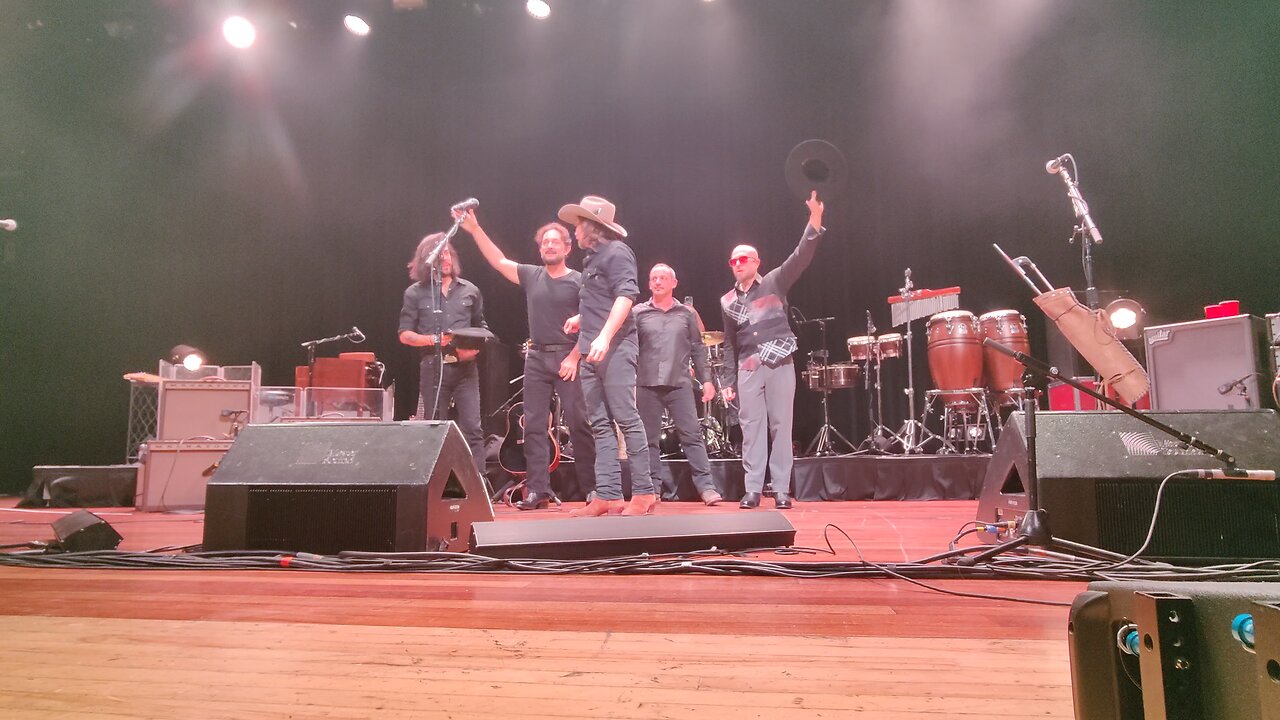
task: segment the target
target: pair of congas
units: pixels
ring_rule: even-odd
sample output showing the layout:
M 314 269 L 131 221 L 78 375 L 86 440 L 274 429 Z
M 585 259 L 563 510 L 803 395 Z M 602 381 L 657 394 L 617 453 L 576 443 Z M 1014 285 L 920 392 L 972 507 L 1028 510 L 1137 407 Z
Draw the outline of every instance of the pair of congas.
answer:
M 985 388 L 993 394 L 992 402 L 999 405 L 1012 401 L 1011 393 L 1021 387 L 1022 365 L 1012 358 L 981 344 L 987 338 L 1024 353 L 1030 353 L 1026 319 L 1017 310 L 997 310 L 978 316 L 963 310 L 953 310 L 932 315 L 927 324 L 927 350 L 930 373 L 945 406 L 964 412 L 977 411 L 978 398 L 972 390 Z

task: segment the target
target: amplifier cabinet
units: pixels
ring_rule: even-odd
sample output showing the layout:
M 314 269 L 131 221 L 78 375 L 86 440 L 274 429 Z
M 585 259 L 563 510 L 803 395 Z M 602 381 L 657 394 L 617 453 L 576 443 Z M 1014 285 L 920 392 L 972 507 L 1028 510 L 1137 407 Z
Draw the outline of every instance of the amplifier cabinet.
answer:
M 171 441 L 211 439 L 222 440 L 232 437 L 235 427 L 248 424 L 253 384 L 249 382 L 212 380 L 204 381 L 166 381 L 161 382 L 157 415 L 157 440 Z
M 189 442 L 153 441 L 147 444 L 135 492 L 135 507 L 142 511 L 204 510 L 207 483 L 233 442 L 227 441 L 193 441 Z
M 1273 375 L 1269 357 L 1266 324 L 1263 319 L 1247 315 L 1148 327 L 1144 331 L 1148 369 L 1151 382 L 1152 410 L 1248 410 L 1271 406 L 1269 380 Z

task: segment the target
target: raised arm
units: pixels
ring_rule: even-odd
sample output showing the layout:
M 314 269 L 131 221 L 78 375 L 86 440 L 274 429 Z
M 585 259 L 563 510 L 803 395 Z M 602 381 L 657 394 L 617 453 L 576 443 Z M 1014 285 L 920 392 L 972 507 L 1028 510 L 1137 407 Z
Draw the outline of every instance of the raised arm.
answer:
M 519 285 L 520 281 L 517 268 L 517 263 L 507 258 L 491 239 L 479 224 L 474 209 L 468 209 L 462 219 L 460 227 L 471 236 L 487 262 L 505 278 L 511 282 Z
M 818 240 L 825 230 L 822 225 L 822 218 L 824 207 L 823 202 L 817 199 L 816 191 L 812 191 L 810 199 L 805 202 L 809 210 L 809 219 L 799 244 L 789 257 L 771 273 L 776 273 L 778 287 L 784 294 L 791 288 L 811 263 L 817 252 Z

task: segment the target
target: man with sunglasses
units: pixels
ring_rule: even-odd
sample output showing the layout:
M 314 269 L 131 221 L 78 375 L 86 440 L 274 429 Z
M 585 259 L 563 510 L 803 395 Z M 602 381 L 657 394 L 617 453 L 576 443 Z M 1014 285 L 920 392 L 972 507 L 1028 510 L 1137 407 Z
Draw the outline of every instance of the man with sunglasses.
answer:
M 750 510 L 759 506 L 767 472 L 773 486 L 776 508 L 789 509 L 792 505 L 790 491 L 793 460 L 792 431 L 796 379 L 792 357 L 798 342 L 788 323 L 787 293 L 814 258 L 822 232 L 823 205 L 814 191 L 806 202 L 810 217 L 797 247 L 781 265 L 761 276 L 759 252 L 753 247 L 741 244 L 733 249 L 729 261 L 736 285 L 720 299 L 724 323 L 727 380 L 723 391 L 726 402 L 738 399 L 743 442 L 742 460 L 745 474 L 745 492 L 739 507 Z

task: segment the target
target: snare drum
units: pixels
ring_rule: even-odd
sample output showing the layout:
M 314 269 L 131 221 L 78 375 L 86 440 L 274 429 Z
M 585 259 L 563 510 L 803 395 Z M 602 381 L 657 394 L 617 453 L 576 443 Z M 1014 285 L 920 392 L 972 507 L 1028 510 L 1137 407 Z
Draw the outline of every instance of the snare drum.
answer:
M 875 338 L 872 336 L 857 336 L 848 338 L 847 343 L 851 361 L 855 362 L 869 360 L 872 355 L 872 349 L 875 345 Z
M 1025 317 L 1017 311 L 1005 309 L 985 313 L 978 318 L 980 338 L 989 338 L 1014 350 L 1030 354 L 1030 347 Z M 1004 404 L 1012 401 L 1007 392 L 1022 387 L 1021 378 L 1023 366 L 1014 359 L 991 348 L 983 347 L 987 386 L 996 394 L 995 403 Z
M 981 387 L 983 376 L 983 355 L 977 320 L 973 313 L 962 310 L 953 310 L 933 315 L 927 323 L 927 351 L 930 373 L 937 389 L 944 391 L 953 390 L 963 390 Z M 977 411 L 977 402 L 970 393 L 944 393 L 942 395 L 944 405 L 966 412 Z
M 899 333 L 890 333 L 879 336 L 876 340 L 877 351 L 881 358 L 897 358 L 902 356 L 903 350 L 903 335 Z

